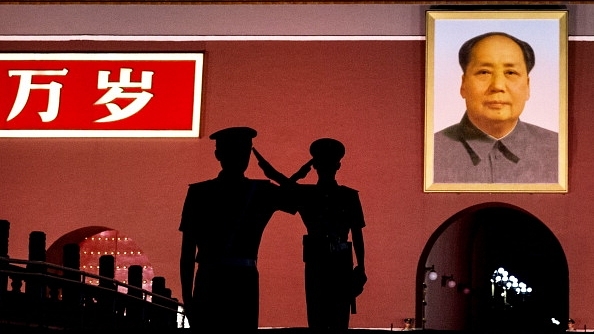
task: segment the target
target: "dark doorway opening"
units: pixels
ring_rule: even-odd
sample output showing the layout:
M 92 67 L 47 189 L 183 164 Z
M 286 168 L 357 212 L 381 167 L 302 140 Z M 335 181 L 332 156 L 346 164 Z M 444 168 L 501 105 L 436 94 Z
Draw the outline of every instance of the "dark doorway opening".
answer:
M 417 272 L 416 311 L 417 325 L 426 329 L 486 332 L 491 331 L 534 333 L 564 332 L 569 318 L 569 282 L 568 267 L 564 252 L 558 240 L 543 222 L 525 210 L 505 203 L 491 202 L 470 207 L 457 213 L 442 224 L 429 239 L 421 256 Z M 500 282 L 490 282 L 498 268 L 504 268 L 507 280 L 512 276 L 520 283 L 526 284 L 530 289 L 523 292 L 510 285 L 506 290 Z M 430 280 L 427 275 L 433 268 L 438 274 L 436 280 Z M 454 280 L 457 284 L 444 284 L 450 279 Z

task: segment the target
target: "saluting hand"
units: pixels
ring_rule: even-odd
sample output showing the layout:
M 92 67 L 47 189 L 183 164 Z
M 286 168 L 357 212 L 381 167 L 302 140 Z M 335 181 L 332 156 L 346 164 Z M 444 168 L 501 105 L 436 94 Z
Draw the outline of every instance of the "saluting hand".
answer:
M 313 164 L 313 159 L 311 159 L 305 164 L 294 174 L 290 177 L 290 181 L 295 182 L 306 177 L 310 171 Z
M 265 176 L 271 180 L 275 181 L 280 184 L 286 183 L 288 180 L 288 178 L 280 172 L 275 169 L 255 148 L 251 148 L 258 162 L 258 164 L 263 171 Z

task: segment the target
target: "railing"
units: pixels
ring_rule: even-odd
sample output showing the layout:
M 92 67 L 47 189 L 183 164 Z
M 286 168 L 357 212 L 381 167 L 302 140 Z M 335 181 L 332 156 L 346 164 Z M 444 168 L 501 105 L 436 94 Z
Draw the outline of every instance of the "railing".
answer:
M 0 323 L 6 324 L 61 329 L 165 329 L 181 327 L 185 320 L 180 303 L 175 300 L 159 294 L 106 277 L 74 269 L 39 261 L 22 260 L 0 257 Z M 92 278 L 99 281 L 99 285 L 86 284 L 86 278 Z M 127 293 L 118 292 L 118 287 L 127 288 Z

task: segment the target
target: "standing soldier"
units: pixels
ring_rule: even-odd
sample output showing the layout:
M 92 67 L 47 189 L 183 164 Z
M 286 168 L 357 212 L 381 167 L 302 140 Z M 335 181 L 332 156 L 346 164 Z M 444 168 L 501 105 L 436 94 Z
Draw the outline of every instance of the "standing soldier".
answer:
M 212 333 L 219 331 L 221 326 L 239 333 L 256 331 L 258 327 L 259 305 L 259 275 L 256 265 L 259 246 L 264 229 L 275 210 L 287 211 L 280 187 L 267 180 L 252 180 L 244 176 L 251 154 L 252 140 L 257 134 L 255 130 L 247 127 L 235 127 L 220 130 L 209 137 L 216 141 L 215 156 L 222 168 L 216 179 L 190 184 L 183 208 L 179 230 L 183 233 L 180 261 L 180 272 L 183 303 L 193 332 Z M 196 261 L 199 268 L 194 275 Z
M 365 225 L 362 207 L 356 190 L 338 184 L 335 178 L 345 152 L 344 145 L 336 139 L 322 138 L 313 142 L 309 148 L 313 159 L 290 179 L 279 173 L 254 149 L 260 166 L 268 177 L 278 182 L 290 191 L 294 197 L 294 202 L 308 233 L 303 238 L 303 259 L 305 263 L 305 284 L 308 326 L 315 332 L 344 332 L 348 329 L 350 313 L 355 313 L 354 304 L 355 297 L 362 292 L 366 279 L 364 257 L 364 245 L 362 229 Z M 317 185 L 295 185 L 294 181 L 304 177 L 311 163 L 318 175 Z M 353 250 L 355 255 L 357 265 L 353 270 Z M 348 241 L 350 232 L 352 242 Z

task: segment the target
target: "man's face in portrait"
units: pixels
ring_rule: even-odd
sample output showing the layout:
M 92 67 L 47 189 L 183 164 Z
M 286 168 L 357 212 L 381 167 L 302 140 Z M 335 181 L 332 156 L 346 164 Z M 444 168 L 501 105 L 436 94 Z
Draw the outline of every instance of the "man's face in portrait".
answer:
M 520 116 L 530 95 L 529 79 L 525 61 L 520 46 L 510 39 L 504 36 L 495 35 L 486 38 L 477 43 L 471 53 L 470 61 L 462 77 L 460 92 L 461 96 L 466 100 L 467 113 L 471 122 L 481 130 L 497 138 L 502 137 L 512 130 Z

